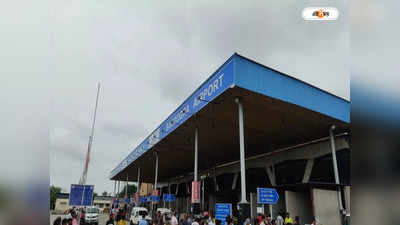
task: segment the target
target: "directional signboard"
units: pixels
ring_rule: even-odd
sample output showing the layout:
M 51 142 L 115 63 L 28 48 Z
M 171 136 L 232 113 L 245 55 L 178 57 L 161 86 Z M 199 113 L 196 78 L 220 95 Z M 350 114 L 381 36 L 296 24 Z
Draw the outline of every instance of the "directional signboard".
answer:
M 156 203 L 160 201 L 160 196 L 152 195 L 150 197 L 150 201 L 154 203 Z
M 257 203 L 262 204 L 276 204 L 279 198 L 279 196 L 275 189 L 271 188 L 257 188 Z
M 221 222 L 222 225 L 226 225 L 226 217 L 227 217 L 232 215 L 232 204 L 228 203 L 216 203 L 215 214 L 215 218 L 219 220 L 221 220 L 222 224 Z
M 88 206 L 92 205 L 93 196 L 94 186 L 92 185 L 85 185 L 71 184 L 70 194 L 69 199 L 69 205 L 72 206 Z
M 164 202 L 171 202 L 175 201 L 175 195 L 173 194 L 164 194 L 163 197 Z
M 140 196 L 139 199 L 139 203 L 146 203 L 147 202 L 147 198 L 143 196 Z

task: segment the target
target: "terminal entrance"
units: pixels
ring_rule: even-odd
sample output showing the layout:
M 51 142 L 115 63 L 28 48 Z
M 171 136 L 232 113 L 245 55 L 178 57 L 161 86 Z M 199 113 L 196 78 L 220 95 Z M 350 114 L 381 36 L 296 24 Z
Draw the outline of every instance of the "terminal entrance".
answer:
M 156 207 L 167 206 L 179 213 L 190 213 L 199 215 L 204 212 L 215 213 L 215 203 L 232 203 L 232 212 L 239 224 L 243 224 L 245 218 L 253 218 L 258 212 L 271 213 L 274 218 L 280 213 L 290 212 L 292 217 L 299 216 L 303 224 L 310 223 L 313 216 L 317 216 L 326 221 L 341 221 L 346 208 L 345 190 L 350 186 L 349 102 L 289 76 L 259 64 L 235 53 L 208 79 L 123 161 L 111 173 L 110 180 L 127 180 L 142 183 L 153 183 L 161 195 L 160 202 Z M 262 206 L 253 201 L 258 187 L 275 188 L 280 196 L 277 204 Z M 168 203 L 162 201 L 163 192 L 177 195 L 175 201 Z M 332 204 L 327 208 L 321 207 L 321 202 L 328 199 Z M 199 189 L 192 187 L 192 181 L 199 182 Z M 193 193 L 199 193 L 195 200 L 193 202 Z

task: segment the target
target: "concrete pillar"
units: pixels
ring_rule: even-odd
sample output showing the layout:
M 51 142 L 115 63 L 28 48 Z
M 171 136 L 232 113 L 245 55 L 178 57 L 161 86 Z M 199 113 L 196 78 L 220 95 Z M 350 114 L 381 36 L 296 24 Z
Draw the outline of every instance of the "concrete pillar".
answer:
M 272 186 L 276 186 L 276 179 L 274 166 L 270 166 L 272 167 L 265 167 L 265 169 L 267 173 L 269 179 Z
M 156 154 L 154 154 L 156 159 L 155 166 L 155 177 L 154 186 L 154 190 L 158 189 L 157 188 L 158 171 L 158 160 L 159 162 L 158 154 L 157 152 L 153 152 Z
M 350 186 L 346 186 L 344 189 L 344 195 L 345 199 L 346 211 L 347 214 L 350 214 L 351 209 L 350 204 L 351 200 L 350 202 Z
M 314 160 L 315 159 L 308 159 L 307 162 L 303 178 L 302 183 L 308 183 L 310 178 L 313 166 Z
M 239 98 L 236 98 L 235 101 L 238 105 L 238 110 L 239 118 L 238 116 L 239 127 L 239 131 L 240 163 L 241 185 L 241 199 L 238 205 L 239 207 L 239 219 L 238 223 L 243 224 L 245 220 L 246 219 L 250 217 L 250 206 L 246 198 L 246 179 L 245 172 L 246 174 L 245 167 L 245 150 L 244 129 L 244 116 L 243 107 L 242 103 Z
M 250 212 L 251 218 L 250 216 L 251 220 L 253 218 L 257 215 L 257 193 L 252 193 L 251 191 L 250 196 L 250 210 L 251 214 Z
M 340 183 L 338 170 L 337 165 L 336 152 L 334 136 L 333 131 L 335 128 L 335 127 L 333 124 L 329 130 L 331 146 L 332 154 L 332 160 L 334 172 L 335 179 L 335 183 L 338 184 Z M 343 209 L 341 195 L 341 190 L 339 186 L 337 192 L 337 194 L 339 205 L 339 210 L 341 213 Z
M 126 188 L 125 192 L 125 196 L 127 196 L 128 190 L 128 175 L 127 173 L 126 180 L 126 186 L 125 190 Z
M 114 180 L 114 192 L 113 196 L 116 197 L 116 180 Z
M 300 224 L 307 224 L 311 222 L 312 220 L 313 213 L 312 211 L 312 207 L 310 199 L 310 193 L 307 191 L 304 192 L 300 191 L 296 192 L 290 191 L 285 191 L 285 195 L 286 211 L 290 212 L 291 216 L 299 216 L 300 220 Z
M 198 182 L 198 127 L 196 127 L 195 130 L 195 146 L 194 165 L 194 181 L 197 182 Z M 194 203 L 192 199 L 192 212 L 195 216 L 196 215 L 200 214 L 200 201 Z M 200 190 L 196 190 L 198 193 L 200 198 Z M 192 190 L 194 190 L 194 187 L 192 187 Z M 199 186 L 200 188 L 200 183 Z M 198 200 L 200 200 L 199 198 Z
M 236 187 L 237 182 L 239 173 L 235 173 L 234 176 L 232 184 L 232 189 L 233 191 Z
M 219 191 L 219 187 L 217 181 L 215 173 L 214 172 L 213 181 L 214 179 L 215 190 L 218 191 Z
M 140 181 L 140 167 L 138 167 L 138 172 L 137 170 L 138 175 L 137 182 L 137 193 L 140 193 L 140 186 L 141 188 Z
M 168 181 L 168 194 L 171 194 L 171 191 L 170 184 Z M 172 202 L 168 202 L 168 208 L 172 208 L 171 207 L 170 203 Z
M 118 192 L 117 195 L 119 199 L 119 180 L 118 182 Z
M 319 189 L 313 188 L 312 191 L 313 196 L 311 197 L 313 198 L 314 212 L 315 216 L 319 219 L 322 224 L 325 224 L 340 225 L 342 220 L 341 221 L 341 216 L 339 211 L 337 210 L 339 206 L 339 204 L 337 196 L 337 191 Z

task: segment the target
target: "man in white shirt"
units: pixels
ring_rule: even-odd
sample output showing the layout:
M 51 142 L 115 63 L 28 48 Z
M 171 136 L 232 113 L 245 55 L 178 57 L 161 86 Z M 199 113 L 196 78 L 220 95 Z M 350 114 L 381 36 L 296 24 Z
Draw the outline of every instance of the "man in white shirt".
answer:
M 216 225 L 215 218 L 214 216 L 210 216 L 210 218 L 208 222 L 208 225 Z
M 176 212 L 174 212 L 171 218 L 171 225 L 178 225 L 178 221 L 176 217 Z
M 199 225 L 199 220 L 200 219 L 196 218 L 195 218 L 193 223 L 192 221 L 192 225 Z
M 276 223 L 276 225 L 283 225 L 284 223 L 283 217 L 282 217 L 281 213 L 279 213 L 276 220 L 277 220 Z

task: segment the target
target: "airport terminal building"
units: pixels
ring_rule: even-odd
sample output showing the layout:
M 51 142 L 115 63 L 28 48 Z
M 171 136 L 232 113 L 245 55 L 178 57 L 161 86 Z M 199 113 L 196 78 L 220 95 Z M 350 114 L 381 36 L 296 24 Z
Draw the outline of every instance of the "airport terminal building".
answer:
M 317 217 L 323 224 L 341 224 L 344 212 L 350 213 L 350 102 L 332 94 L 235 53 L 221 66 L 110 173 L 110 180 L 126 182 L 153 183 L 162 199 L 157 205 L 169 206 L 179 213 L 190 212 L 197 214 L 203 211 L 215 212 L 215 203 L 232 203 L 233 216 L 238 217 L 240 225 L 243 219 L 249 217 L 254 218 L 258 209 L 270 214 L 274 217 L 281 212 L 290 212 L 290 216 L 299 216 L 302 224 L 310 224 L 313 216 Z M 268 205 L 257 204 L 257 188 L 275 188 L 280 196 L 276 204 Z M 164 204 L 162 196 L 167 193 L 176 195 L 175 201 Z

